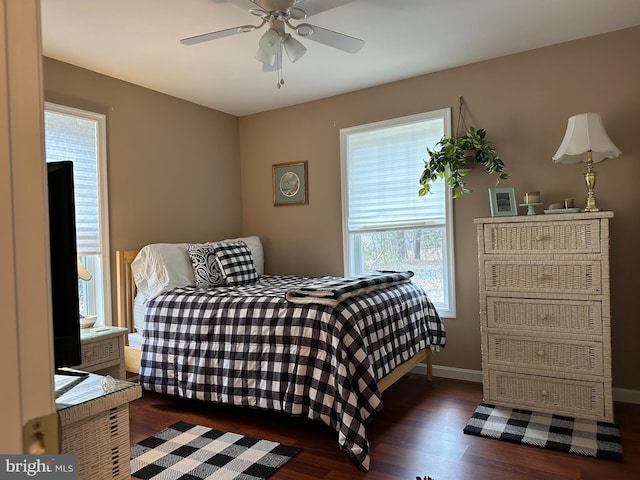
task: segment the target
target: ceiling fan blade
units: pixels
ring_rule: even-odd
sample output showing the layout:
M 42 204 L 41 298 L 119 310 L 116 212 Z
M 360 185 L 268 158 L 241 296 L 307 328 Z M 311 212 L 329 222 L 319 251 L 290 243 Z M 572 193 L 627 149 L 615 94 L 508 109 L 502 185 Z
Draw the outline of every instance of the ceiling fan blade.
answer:
M 311 40 L 336 48 L 349 53 L 357 53 L 364 45 L 364 41 L 360 39 L 327 29 L 305 23 L 303 23 L 296 26 L 296 33 L 302 37 Z
M 240 26 L 199 35 L 194 36 L 181 39 L 180 43 L 184 45 L 192 45 L 237 34 L 247 32 L 254 31 L 257 27 L 253 25 L 243 25 L 245 26 Z
M 307 13 L 307 18 L 318 14 L 349 3 L 353 2 L 353 0 L 306 0 L 297 5 Z

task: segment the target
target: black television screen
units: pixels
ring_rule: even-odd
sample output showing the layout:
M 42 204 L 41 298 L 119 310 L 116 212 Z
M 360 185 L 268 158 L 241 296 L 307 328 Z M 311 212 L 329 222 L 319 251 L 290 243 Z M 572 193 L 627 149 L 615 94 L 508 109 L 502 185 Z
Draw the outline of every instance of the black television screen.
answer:
M 48 189 L 50 248 L 52 308 L 55 368 L 74 366 L 81 363 L 77 258 L 73 169 L 73 162 L 69 161 L 48 163 Z

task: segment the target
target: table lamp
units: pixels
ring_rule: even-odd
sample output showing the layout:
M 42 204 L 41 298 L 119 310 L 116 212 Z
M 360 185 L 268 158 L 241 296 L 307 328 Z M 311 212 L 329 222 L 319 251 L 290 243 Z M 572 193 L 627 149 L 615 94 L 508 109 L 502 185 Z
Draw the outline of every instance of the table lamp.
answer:
M 584 211 L 589 212 L 599 211 L 596 202 L 594 191 L 596 180 L 596 173 L 593 168 L 593 164 L 608 158 L 616 158 L 622 153 L 613 143 L 605 131 L 600 115 L 596 113 L 583 113 L 569 118 L 566 132 L 563 140 L 558 150 L 552 158 L 554 163 L 563 163 L 570 164 L 582 162 L 587 162 L 587 172 L 583 175 L 587 186 L 587 201 Z

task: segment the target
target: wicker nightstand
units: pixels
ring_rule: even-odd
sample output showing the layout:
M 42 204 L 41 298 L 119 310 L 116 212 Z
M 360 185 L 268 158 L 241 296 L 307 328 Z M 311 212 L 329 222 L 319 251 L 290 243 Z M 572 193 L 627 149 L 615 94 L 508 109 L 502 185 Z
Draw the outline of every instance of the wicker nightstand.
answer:
M 82 363 L 74 368 L 80 370 L 95 373 L 102 375 L 110 375 L 116 379 L 126 379 L 124 361 L 124 345 L 125 341 L 124 337 L 127 332 L 127 328 L 113 327 L 96 327 L 98 328 L 81 329 Z
M 489 403 L 544 412 L 608 421 L 613 421 L 610 325 L 609 270 L 609 219 L 614 216 L 612 212 L 592 212 L 590 213 L 538 215 L 476 219 L 480 281 L 480 303 L 484 400 Z
M 56 407 L 59 415 L 61 436 L 60 447 L 61 454 L 78 454 L 78 478 L 85 480 L 130 479 L 130 447 L 128 403 L 142 396 L 140 385 L 120 380 L 110 380 L 98 375 L 90 374 L 69 390 L 56 399 Z

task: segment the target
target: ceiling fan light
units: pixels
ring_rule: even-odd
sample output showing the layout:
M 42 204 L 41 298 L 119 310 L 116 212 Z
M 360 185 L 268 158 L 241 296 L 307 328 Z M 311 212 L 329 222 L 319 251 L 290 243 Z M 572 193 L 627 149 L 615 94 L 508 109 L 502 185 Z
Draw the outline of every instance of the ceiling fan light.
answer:
M 255 58 L 261 62 L 265 65 L 273 66 L 275 64 L 276 54 L 276 53 L 270 54 L 272 53 L 265 53 L 260 47 L 255 54 Z
M 267 55 L 275 55 L 279 47 L 280 41 L 281 39 L 279 33 L 272 29 L 268 29 L 259 40 L 259 49 Z
M 296 62 L 298 60 L 305 54 L 307 50 L 302 43 L 290 36 L 292 35 L 287 34 L 283 42 L 285 52 L 292 63 Z

